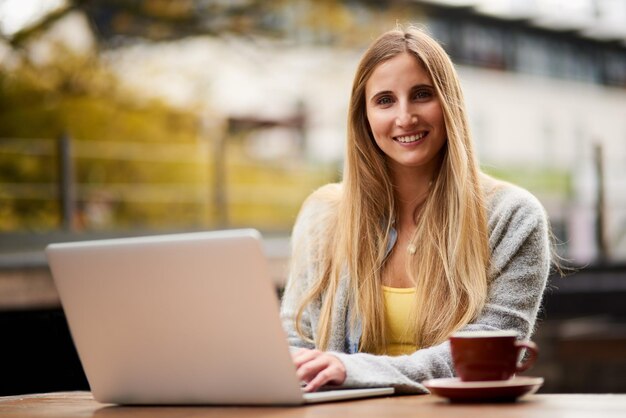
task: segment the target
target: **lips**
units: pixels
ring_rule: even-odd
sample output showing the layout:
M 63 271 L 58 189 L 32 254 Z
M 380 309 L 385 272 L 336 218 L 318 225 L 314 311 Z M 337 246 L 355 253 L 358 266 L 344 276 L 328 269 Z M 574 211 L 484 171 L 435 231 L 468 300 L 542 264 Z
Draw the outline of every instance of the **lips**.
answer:
M 405 135 L 392 137 L 396 141 L 404 144 L 408 144 L 420 141 L 422 139 L 427 136 L 428 132 L 429 131 L 425 131 L 421 132 Z

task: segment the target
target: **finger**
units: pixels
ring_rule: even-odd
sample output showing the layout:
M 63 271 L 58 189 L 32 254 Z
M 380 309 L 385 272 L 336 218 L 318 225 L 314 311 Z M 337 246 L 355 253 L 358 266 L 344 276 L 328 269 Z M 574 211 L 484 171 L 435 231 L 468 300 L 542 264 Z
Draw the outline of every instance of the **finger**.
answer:
M 315 378 L 316 375 L 329 366 L 328 362 L 325 358 L 321 357 L 320 358 L 316 358 L 303 364 L 296 369 L 296 374 L 299 379 L 303 381 L 308 382 Z
M 302 349 L 304 350 L 295 354 L 292 359 L 297 368 L 306 363 L 320 356 L 321 352 L 318 350 Z
M 295 362 L 295 359 L 301 356 L 308 351 L 309 351 L 309 349 L 303 348 L 299 348 L 299 349 L 290 353 L 293 361 L 294 360 Z
M 304 388 L 304 392 L 315 392 L 320 388 L 328 383 L 332 382 L 334 379 L 334 374 L 331 367 L 324 369 L 317 374 Z
M 346 378 L 346 370 L 342 361 L 335 356 L 326 353 L 318 360 L 326 366 L 314 376 L 305 387 L 304 390 L 308 392 L 318 390 L 321 386 L 329 384 L 336 385 L 340 385 L 344 383 Z

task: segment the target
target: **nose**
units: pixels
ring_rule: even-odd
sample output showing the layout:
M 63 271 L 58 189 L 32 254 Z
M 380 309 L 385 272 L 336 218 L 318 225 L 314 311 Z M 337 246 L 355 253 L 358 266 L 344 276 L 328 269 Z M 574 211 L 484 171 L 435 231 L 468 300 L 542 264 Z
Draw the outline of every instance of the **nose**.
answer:
M 416 125 L 418 121 L 418 117 L 416 113 L 412 111 L 411 107 L 402 108 L 396 118 L 396 126 L 400 128 L 410 128 Z

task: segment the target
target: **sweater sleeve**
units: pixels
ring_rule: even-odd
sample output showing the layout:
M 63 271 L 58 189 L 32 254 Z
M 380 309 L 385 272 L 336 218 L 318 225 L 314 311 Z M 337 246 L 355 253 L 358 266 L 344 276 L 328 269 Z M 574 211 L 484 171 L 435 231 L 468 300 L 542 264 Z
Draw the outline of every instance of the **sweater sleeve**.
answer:
M 503 185 L 489 195 L 489 220 L 491 263 L 488 273 L 489 286 L 487 303 L 476 319 L 462 330 L 486 330 L 505 329 L 517 331 L 520 338 L 527 339 L 532 332 L 549 272 L 550 250 L 547 219 L 543 208 L 536 198 L 529 193 L 512 185 Z M 360 353 L 354 354 L 334 353 L 344 364 L 347 370 L 346 387 L 394 386 L 398 393 L 425 393 L 429 391 L 420 383 L 426 379 L 453 377 L 454 373 L 449 343 L 447 342 L 420 350 L 410 355 L 394 357 Z

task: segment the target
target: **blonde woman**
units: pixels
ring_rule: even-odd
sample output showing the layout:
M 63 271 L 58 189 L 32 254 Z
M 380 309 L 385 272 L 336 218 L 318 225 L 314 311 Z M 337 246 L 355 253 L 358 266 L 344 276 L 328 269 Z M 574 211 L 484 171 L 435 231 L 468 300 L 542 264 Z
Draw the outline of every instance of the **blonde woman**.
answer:
M 325 385 L 352 387 L 394 386 L 397 392 L 427 392 L 421 383 L 425 379 L 454 376 L 447 338 L 457 330 L 515 329 L 524 340 L 532 333 L 549 270 L 550 254 L 547 218 L 541 205 L 531 194 L 515 186 L 495 180 L 480 172 L 476 161 L 459 80 L 451 61 L 439 44 L 421 30 L 390 30 L 375 41 L 363 56 L 355 75 L 349 111 L 346 165 L 342 183 L 323 186 L 306 200 L 295 224 L 292 237 L 292 267 L 280 310 L 299 378 L 306 383 L 305 391 L 314 391 Z

